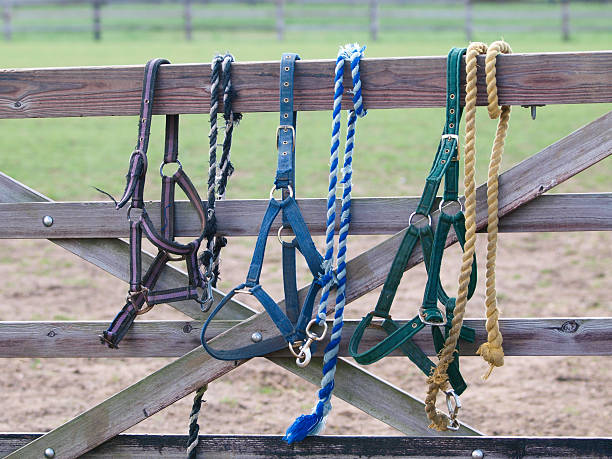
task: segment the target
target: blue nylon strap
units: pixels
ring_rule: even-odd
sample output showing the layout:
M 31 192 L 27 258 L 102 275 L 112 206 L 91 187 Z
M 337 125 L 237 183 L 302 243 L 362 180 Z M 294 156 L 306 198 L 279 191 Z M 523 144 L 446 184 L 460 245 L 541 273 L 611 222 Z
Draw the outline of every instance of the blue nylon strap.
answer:
M 278 162 L 275 182 L 276 188 L 285 188 L 288 186 L 295 188 L 295 146 L 296 124 L 297 113 L 294 110 L 294 83 L 295 61 L 299 59 L 299 55 L 292 53 L 283 53 L 280 65 L 280 121 L 277 133 Z
M 272 225 L 282 206 L 282 202 L 271 199 L 269 203 L 261 223 L 260 229 L 246 281 L 247 285 L 252 286 L 259 283 L 259 280 L 263 264 L 265 250 L 269 232 Z

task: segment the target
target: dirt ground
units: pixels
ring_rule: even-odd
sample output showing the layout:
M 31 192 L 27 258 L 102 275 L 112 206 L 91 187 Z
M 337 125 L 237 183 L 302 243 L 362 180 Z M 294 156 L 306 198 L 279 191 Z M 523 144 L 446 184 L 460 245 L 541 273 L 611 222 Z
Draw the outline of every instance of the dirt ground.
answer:
M 609 383 L 612 374 L 610 357 L 507 357 L 505 366 L 496 370 L 486 383 L 480 379 L 487 366 L 479 357 L 462 358 L 462 371 L 470 386 L 463 397 L 462 420 L 490 435 L 609 436 L 612 422 L 612 394 Z M 499 301 L 503 317 L 612 316 L 609 292 L 612 282 L 612 236 L 608 233 L 501 234 L 498 261 L 498 285 Z M 111 320 L 125 297 L 125 284 L 47 241 L 4 241 L 0 241 L 0 320 Z M 0 431 L 48 431 L 171 361 L 171 359 L 57 359 L 0 359 Z M 209 386 L 201 419 L 201 433 L 254 433 L 281 434 L 296 416 L 309 411 L 315 400 L 316 387 L 262 359 L 254 359 Z M 363 435 L 398 434 L 394 430 L 336 398 L 326 433 Z M 406 358 L 387 358 L 368 369 L 422 399 L 425 395 L 425 378 Z M 135 432 L 186 434 L 191 397 L 187 397 L 131 429 Z M 251 238 L 232 239 L 223 256 L 223 290 L 243 280 L 254 242 Z M 395 317 L 412 318 L 422 297 L 425 277 L 422 266 L 405 275 L 393 309 Z M 272 244 L 262 282 L 274 296 L 281 297 L 278 244 Z M 449 292 L 455 291 L 459 252 L 455 247 L 447 254 L 443 281 Z M 479 288 L 467 311 L 470 318 L 483 316 L 484 263 L 479 264 Z M 359 318 L 373 306 L 377 292 L 352 303 L 346 310 L 347 318 Z M 380 241 L 383 237 L 352 237 L 348 246 L 351 257 Z M 183 315 L 163 304 L 148 314 L 145 319 L 184 319 Z M 479 260 L 483 260 L 485 236 L 479 234 Z

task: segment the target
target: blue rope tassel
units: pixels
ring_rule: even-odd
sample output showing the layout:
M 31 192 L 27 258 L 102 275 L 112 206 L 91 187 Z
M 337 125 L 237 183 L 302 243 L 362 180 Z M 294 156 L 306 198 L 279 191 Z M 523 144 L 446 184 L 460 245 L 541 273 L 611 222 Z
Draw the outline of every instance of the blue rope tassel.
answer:
M 316 320 L 320 323 L 326 319 L 333 267 L 336 192 L 337 188 L 341 101 L 344 90 L 343 83 L 344 61 L 350 59 L 354 91 L 353 101 L 354 109 L 349 112 L 341 182 L 343 190 L 340 223 L 337 262 L 337 278 L 336 305 L 331 337 L 324 354 L 323 376 L 321 382 L 321 388 L 318 392 L 318 402 L 310 415 L 300 415 L 287 430 L 283 439 L 290 444 L 302 440 L 309 435 L 317 435 L 323 431 L 327 417 L 332 408 L 331 398 L 334 387 L 334 379 L 342 330 L 345 301 L 346 275 L 346 245 L 349 228 L 352 182 L 352 155 L 354 147 L 355 128 L 357 117 L 363 117 L 367 113 L 363 106 L 359 68 L 359 63 L 365 48 L 355 44 L 341 48 L 336 62 L 331 148 L 330 155 L 330 170 L 327 209 L 326 248 L 324 262 L 326 283 L 323 287 Z

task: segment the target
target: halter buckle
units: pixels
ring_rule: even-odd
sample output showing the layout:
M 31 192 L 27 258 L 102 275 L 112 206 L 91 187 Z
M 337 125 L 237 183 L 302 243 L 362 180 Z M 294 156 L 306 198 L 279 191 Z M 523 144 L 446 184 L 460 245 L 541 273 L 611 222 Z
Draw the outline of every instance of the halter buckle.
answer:
M 292 132 L 292 138 L 293 146 L 292 144 L 293 149 L 295 147 L 296 133 L 295 128 L 291 125 L 280 125 L 277 127 L 276 134 L 276 144 L 278 148 L 278 144 L 280 136 L 280 132 L 281 128 L 285 132 L 290 129 Z
M 419 308 L 419 312 L 418 314 L 419 318 L 423 324 L 433 326 L 443 326 L 447 324 L 447 318 L 445 310 L 443 311 L 438 310 L 441 314 L 443 317 L 443 321 L 439 322 L 436 322 L 429 320 L 426 319 L 424 314 L 425 308 L 421 307 Z
M 459 153 L 460 149 L 459 148 L 459 136 L 455 134 L 445 134 L 441 135 L 441 140 L 452 139 L 456 140 L 457 146 L 457 155 L 450 160 L 452 161 L 459 161 L 460 156 Z

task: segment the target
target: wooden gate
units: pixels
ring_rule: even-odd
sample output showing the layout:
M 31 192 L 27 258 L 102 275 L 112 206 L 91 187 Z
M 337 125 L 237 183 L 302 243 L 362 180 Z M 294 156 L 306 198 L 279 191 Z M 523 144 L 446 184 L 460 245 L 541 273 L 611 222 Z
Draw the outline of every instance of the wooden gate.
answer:
M 195 302 L 171 303 L 193 321 L 137 321 L 119 350 L 111 351 L 100 345 L 95 335 L 104 326 L 98 322 L 0 322 L 0 357 L 178 357 L 175 361 L 45 435 L 27 434 L 0 434 L 0 453 L 15 457 L 42 457 L 49 447 L 58 458 L 73 458 L 92 450 L 90 457 L 113 456 L 133 457 L 182 456 L 185 437 L 171 436 L 116 435 L 248 361 L 218 361 L 201 349 L 198 331 L 205 316 Z M 429 431 L 421 401 L 341 357 L 337 369 L 335 395 L 411 437 L 316 437 L 289 447 L 276 436 L 201 436 L 198 452 L 254 457 L 293 454 L 321 457 L 336 456 L 468 456 L 478 448 L 487 456 L 563 455 L 567 456 L 612 455 L 612 439 L 482 437 L 476 429 L 463 424 L 457 433 Z M 562 194 L 544 195 L 548 190 L 612 154 L 612 111 L 519 163 L 500 176 L 500 231 L 612 231 L 612 193 Z M 121 239 L 128 236 L 125 211 L 116 211 L 111 203 L 55 202 L 0 172 L 0 238 L 46 238 L 126 282 L 128 275 L 128 244 Z M 143 66 L 124 67 L 0 70 L 0 118 L 138 115 Z M 612 102 L 612 52 L 501 55 L 498 59 L 497 76 L 500 104 L 523 106 Z M 348 262 L 347 304 L 382 285 L 417 202 L 415 197 L 353 199 L 352 234 L 393 234 L 389 238 Z M 361 67 L 365 105 L 371 108 L 443 107 L 445 103 L 445 57 L 363 59 Z M 612 355 L 612 318 L 501 319 L 505 355 Z M 160 71 L 154 114 L 209 113 L 208 65 L 165 65 Z M 232 80 L 237 93 L 234 110 L 242 112 L 277 111 L 278 62 L 232 64 Z M 297 110 L 330 110 L 334 61 L 300 61 L 296 64 L 295 101 Z M 214 326 L 216 344 L 248 345 L 252 332 L 273 335 L 277 329 L 268 317 L 233 299 Z M 228 200 L 217 203 L 218 231 L 227 236 L 255 235 L 267 200 Z M 307 368 L 298 368 L 287 352 L 281 351 L 265 358 L 315 384 L 320 380 L 322 361 L 319 354 Z M 297 200 L 313 234 L 324 234 L 325 199 Z M 188 212 L 178 212 L 176 231 L 181 237 L 198 235 L 198 221 Z M 167 265 L 157 285 L 164 290 L 185 284 L 186 274 Z M 476 343 L 462 345 L 461 354 L 470 356 L 486 338 L 483 320 L 466 320 L 466 324 L 476 329 Z M 486 185 L 477 188 L 477 229 L 486 228 Z M 484 56 L 479 58 L 479 105 L 486 105 Z M 357 321 L 348 321 L 340 354 L 347 357 L 347 344 Z M 430 341 L 418 336 L 415 340 L 429 355 L 435 354 Z M 423 261 L 418 249 L 410 258 L 406 270 Z M 147 207 L 154 219 L 159 217 L 159 201 Z M 379 340 L 384 332 L 374 330 L 365 340 Z M 55 218 L 52 226 L 42 225 L 43 216 Z M 142 261 L 145 269 L 153 258 L 145 253 Z M 345 88 L 353 87 L 346 71 Z M 111 418 L 113 423 L 98 424 L 98 420 Z M 457 242 L 451 234 L 446 245 Z M 216 302 L 224 294 L 215 290 Z

